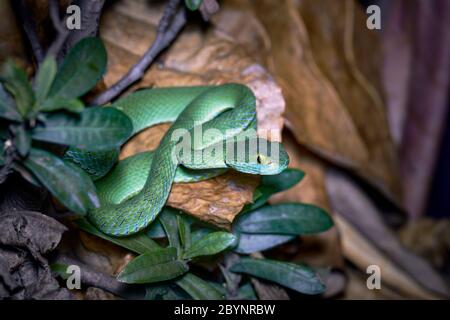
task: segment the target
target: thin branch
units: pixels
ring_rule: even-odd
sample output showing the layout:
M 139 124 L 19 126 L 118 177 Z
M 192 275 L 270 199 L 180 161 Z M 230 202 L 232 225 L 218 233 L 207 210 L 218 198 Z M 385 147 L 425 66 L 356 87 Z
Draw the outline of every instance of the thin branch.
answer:
M 59 58 L 63 58 L 72 47 L 83 38 L 95 36 L 97 35 L 99 26 L 100 18 L 105 1 L 106 0 L 76 0 L 72 2 L 73 5 L 77 5 L 80 9 L 81 13 L 81 30 L 71 30 L 71 31 L 64 44 L 63 49 L 60 53 Z
M 25 1 L 20 0 L 16 2 L 16 3 L 20 19 L 22 23 L 23 28 L 31 46 L 35 59 L 39 63 L 43 60 L 44 56 L 44 51 L 41 45 L 36 29 L 37 29 L 36 25 L 28 11 L 28 9 L 26 6 Z
M 15 159 L 16 153 L 14 145 L 11 142 L 11 140 L 7 140 L 5 143 L 5 147 L 4 150 L 0 150 L 2 152 L 4 152 L 4 161 L 3 165 L 0 169 L 0 183 L 1 185 L 5 181 L 8 176 L 12 171 L 12 167 L 14 159 Z
M 79 267 L 81 272 L 80 280 L 85 285 L 99 288 L 114 294 L 120 297 L 128 299 L 142 299 L 145 294 L 145 289 L 141 286 L 132 285 L 120 282 L 106 273 L 100 272 L 93 269 L 89 266 L 76 259 L 69 257 L 66 255 L 59 254 L 54 258 L 53 263 L 58 263 L 68 265 L 75 265 Z
M 169 0 L 158 26 L 156 37 L 152 44 L 145 54 L 141 58 L 121 79 L 105 91 L 94 98 L 93 103 L 99 105 L 105 104 L 115 98 L 133 83 L 142 78 L 145 72 L 150 66 L 158 55 L 171 44 L 185 24 L 186 22 L 186 11 L 183 5 L 180 6 L 180 0 Z
M 52 21 L 54 27 L 57 32 L 57 36 L 50 47 L 47 51 L 46 55 L 48 56 L 50 55 L 56 58 L 61 50 L 61 49 L 69 34 L 69 29 L 65 28 L 64 23 L 65 19 L 61 20 L 59 13 L 59 5 L 57 0 L 49 0 L 49 9 L 50 17 Z

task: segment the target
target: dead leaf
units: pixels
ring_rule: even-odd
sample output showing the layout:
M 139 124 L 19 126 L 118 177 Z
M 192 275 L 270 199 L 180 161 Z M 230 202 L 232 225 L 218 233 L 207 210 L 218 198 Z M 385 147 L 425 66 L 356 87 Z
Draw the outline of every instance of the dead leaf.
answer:
M 340 215 L 335 214 L 335 222 L 342 235 L 342 244 L 344 255 L 348 259 L 360 269 L 365 270 L 370 265 L 378 265 L 382 271 L 382 282 L 393 288 L 394 288 L 406 297 L 418 299 L 439 299 L 440 297 L 430 292 L 425 290 L 420 286 L 407 274 L 390 261 L 383 253 L 372 245 Z
M 73 299 L 72 295 L 66 288 L 60 287 L 58 282 L 53 276 L 45 256 L 56 248 L 66 228 L 54 219 L 35 211 L 25 211 L 10 209 L 6 211 L 0 211 L 0 299 L 45 299 L 49 300 L 68 299 Z
M 4 62 L 8 58 L 14 57 L 15 59 L 26 61 L 26 54 L 24 49 L 22 36 L 20 28 L 17 20 L 11 7 L 11 3 L 8 1 L 0 1 L 0 14 L 2 18 L 0 21 L 0 64 Z
M 236 42 L 241 43 L 262 63 L 266 65 L 280 84 L 287 102 L 286 118 L 287 124 L 293 131 L 297 141 L 316 153 L 338 164 L 351 168 L 378 188 L 393 201 L 400 202 L 400 191 L 395 150 L 390 137 L 382 98 L 379 92 L 381 87 L 378 72 L 377 41 L 367 28 L 357 28 L 365 20 L 362 12 L 352 1 L 303 1 L 285 0 L 274 2 L 269 0 L 256 2 L 248 1 L 226 1 L 220 12 L 213 19 L 219 30 L 230 35 Z
M 409 34 L 413 23 L 411 17 L 409 5 L 404 1 L 396 1 L 391 4 L 389 15 L 384 26 L 385 32 L 381 34 L 382 56 L 383 60 L 382 67 L 382 73 L 388 118 L 393 139 L 395 144 L 399 146 L 401 142 L 407 114 L 408 86 L 412 70 L 412 38 Z
M 359 252 L 359 256 L 348 257 L 356 264 L 363 261 L 368 263 L 364 268 L 372 264 L 379 265 L 386 281 L 385 275 L 389 272 L 399 272 L 404 273 L 396 283 L 394 275 L 389 281 L 394 281 L 390 284 L 406 292 L 406 284 L 410 289 L 412 294 L 427 296 L 449 296 L 449 291 L 444 280 L 431 266 L 428 262 L 402 247 L 395 235 L 383 222 L 378 210 L 368 197 L 363 193 L 357 185 L 344 174 L 338 171 L 329 169 L 326 175 L 326 184 L 333 210 L 339 214 L 340 220 L 346 220 L 340 223 L 344 228 L 341 233 L 343 243 L 349 249 L 361 248 L 362 244 L 349 243 L 353 241 L 362 242 L 361 238 L 365 238 L 364 242 L 373 248 L 364 249 L 365 253 Z M 407 284 L 401 282 L 407 280 L 411 283 Z M 350 253 L 344 249 L 346 255 Z M 378 250 L 384 253 L 377 253 Z
M 450 76 L 450 2 L 439 0 L 426 5 L 420 1 L 401 2 L 402 6 L 397 9 L 404 12 L 411 28 L 405 30 L 405 35 L 411 43 L 412 50 L 411 54 L 410 77 L 408 81 L 408 90 L 406 104 L 407 111 L 402 132 L 401 145 L 399 151 L 401 166 L 402 183 L 405 190 L 404 205 L 411 217 L 417 217 L 425 211 L 435 166 L 439 155 L 441 142 L 445 128 L 448 124 L 447 116 L 449 108 L 448 103 Z
M 221 176 L 201 182 L 193 183 L 174 184 L 167 203 L 169 206 L 181 209 L 198 218 L 199 219 L 221 228 L 230 229 L 232 223 L 235 217 L 242 209 L 244 205 L 252 202 L 254 191 L 259 182 L 259 178 L 256 176 L 243 175 L 233 171 L 229 171 Z
M 70 228 L 66 233 L 58 247 L 59 254 L 65 255 L 73 257 L 97 271 L 113 276 L 117 275 L 121 270 L 134 256 L 131 252 L 113 243 L 80 230 L 74 223 L 70 222 L 69 224 Z
M 418 255 L 426 259 L 436 268 L 441 270 L 446 268 L 448 264 L 450 248 L 450 223 L 450 219 L 440 219 L 422 218 L 411 222 L 410 222 L 401 228 L 398 233 L 401 243 Z
M 358 164 L 357 171 L 386 194 L 398 202 L 400 198 L 400 182 L 398 174 L 396 152 L 390 135 L 383 98 L 380 93 L 380 69 L 379 56 L 380 42 L 375 32 L 369 30 L 365 27 L 366 19 L 361 9 L 353 0 L 337 1 L 313 1 L 307 0 L 300 3 L 299 10 L 309 34 L 314 58 L 321 70 L 332 83 L 336 91 L 344 103 L 344 106 L 348 111 L 368 152 L 368 158 L 366 162 Z M 359 52 L 356 48 L 366 49 Z M 356 55 L 362 52 L 362 56 Z M 330 23 L 333 27 L 329 28 Z
M 386 286 L 382 286 L 382 290 L 368 290 L 366 282 L 367 280 L 367 274 L 359 270 L 350 269 L 347 271 L 348 279 L 348 283 L 345 290 L 343 294 L 340 298 L 344 300 L 395 300 L 404 299 L 404 297 Z

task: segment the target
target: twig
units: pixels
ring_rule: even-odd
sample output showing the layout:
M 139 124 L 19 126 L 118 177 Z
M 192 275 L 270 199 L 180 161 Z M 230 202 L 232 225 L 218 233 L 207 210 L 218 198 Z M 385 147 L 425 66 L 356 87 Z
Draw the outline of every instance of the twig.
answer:
M 64 44 L 63 48 L 60 53 L 59 59 L 63 58 L 72 47 L 78 42 L 82 39 L 88 37 L 96 36 L 98 32 L 99 23 L 102 10 L 105 0 L 76 0 L 72 2 L 73 5 L 77 5 L 81 11 L 81 30 L 71 30 Z
M 0 150 L 2 152 L 4 152 L 4 161 L 3 165 L 0 169 L 0 184 L 2 184 L 6 179 L 11 172 L 14 159 L 15 159 L 15 149 L 12 143 L 11 144 L 11 140 L 7 140 L 5 143 L 5 148 L 4 150 Z
M 61 49 L 69 34 L 69 31 L 64 27 L 64 23 L 65 19 L 61 20 L 59 13 L 59 5 L 57 0 L 49 0 L 49 11 L 52 22 L 54 27 L 57 32 L 57 36 L 50 47 L 47 51 L 46 56 L 52 56 L 56 58 L 61 50 Z
M 92 268 L 78 260 L 65 255 L 59 254 L 54 258 L 53 263 L 58 263 L 66 265 L 75 265 L 79 267 L 81 272 L 80 280 L 85 285 L 99 288 L 114 294 L 120 297 L 130 299 L 142 299 L 145 294 L 145 289 L 141 286 L 132 285 L 120 282 L 109 275 L 92 269 Z
M 31 46 L 35 59 L 39 63 L 43 60 L 44 56 L 44 51 L 42 47 L 38 36 L 36 30 L 36 25 L 28 11 L 24 1 L 20 0 L 14 3 L 16 3 L 20 19 L 22 22 L 23 28 Z
M 93 103 L 99 105 L 104 104 L 112 100 L 116 97 L 132 84 L 141 78 L 157 56 L 171 44 L 185 24 L 186 22 L 186 11 L 183 5 L 180 6 L 180 0 L 169 0 L 158 26 L 156 37 L 152 44 L 145 54 L 141 58 L 121 79 L 105 91 L 94 98 Z

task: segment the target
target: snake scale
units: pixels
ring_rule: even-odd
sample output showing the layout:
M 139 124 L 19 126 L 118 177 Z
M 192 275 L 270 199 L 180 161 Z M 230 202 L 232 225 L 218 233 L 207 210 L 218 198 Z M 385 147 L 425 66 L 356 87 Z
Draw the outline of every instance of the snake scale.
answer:
M 133 125 L 133 131 L 130 137 L 149 127 L 161 123 L 172 122 L 171 127 L 165 134 L 156 150 L 144 152 L 115 163 L 119 150 L 113 150 L 105 152 L 90 152 L 73 149 L 69 149 L 66 156 L 85 169 L 95 179 L 101 207 L 89 210 L 88 219 L 104 233 L 115 236 L 125 236 L 138 232 L 149 225 L 163 208 L 169 195 L 173 182 L 188 182 L 204 180 L 218 175 L 229 169 L 247 173 L 264 175 L 277 174 L 287 167 L 289 159 L 282 145 L 265 140 L 249 133 L 256 132 L 256 113 L 255 98 L 251 90 L 244 85 L 231 83 L 217 86 L 178 87 L 145 89 L 133 93 L 115 102 L 112 106 L 122 111 L 130 118 Z M 264 143 L 277 147 L 273 149 L 250 148 L 253 141 L 258 146 Z M 244 149 L 239 149 L 238 141 L 243 142 Z M 176 149 L 180 144 L 189 148 Z M 197 134 L 199 128 L 204 134 Z

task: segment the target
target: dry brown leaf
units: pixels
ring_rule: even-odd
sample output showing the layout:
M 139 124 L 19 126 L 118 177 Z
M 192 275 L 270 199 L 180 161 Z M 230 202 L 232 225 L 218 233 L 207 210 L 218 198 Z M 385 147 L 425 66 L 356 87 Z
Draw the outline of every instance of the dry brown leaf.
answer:
M 134 254 L 129 253 L 128 250 L 113 244 L 112 243 L 82 231 L 79 231 L 79 238 L 80 242 L 75 250 L 81 261 L 91 266 L 99 271 L 105 272 L 111 275 L 117 275 L 123 268 L 129 262 L 134 258 Z
M 434 267 L 441 270 L 446 268 L 448 262 L 450 249 L 450 233 L 448 232 L 450 229 L 450 219 L 442 219 L 422 218 L 410 222 L 401 228 L 398 233 L 401 243 L 417 254 L 430 261 Z
M 235 217 L 242 209 L 244 205 L 252 202 L 254 191 L 259 182 L 258 177 L 241 174 L 233 171 L 228 172 L 215 178 L 195 183 L 183 183 L 173 185 L 167 204 L 172 207 L 178 208 L 191 214 L 199 219 L 221 228 L 230 229 L 232 223 Z
M 141 81 L 130 89 L 134 90 L 142 87 L 187 86 L 191 85 L 220 84 L 230 82 L 240 82 L 249 86 L 257 98 L 258 129 L 261 134 L 263 130 L 269 130 L 271 140 L 280 140 L 280 133 L 283 122 L 284 100 L 280 89 L 265 69 L 247 56 L 239 45 L 210 31 L 203 31 L 199 26 L 189 26 L 181 35 L 160 61 L 148 70 Z M 115 3 L 106 14 L 102 22 L 100 34 L 105 42 L 108 52 L 108 72 L 104 80 L 108 87 L 120 78 L 139 58 L 147 49 L 155 36 L 156 25 L 161 13 L 161 7 L 144 1 L 128 1 Z M 222 228 L 229 228 L 234 218 L 240 211 L 244 205 L 251 202 L 253 192 L 259 180 L 257 177 L 230 172 L 210 180 L 196 183 L 182 184 L 175 184 L 172 188 L 167 204 L 173 207 L 181 209 L 201 219 Z M 139 134 L 127 143 L 121 152 L 121 159 L 140 151 L 154 149 L 168 126 L 163 124 L 147 130 Z
M 217 16 L 213 19 L 219 30 L 231 36 L 271 70 L 282 87 L 287 103 L 286 117 L 288 126 L 292 129 L 297 140 L 315 152 L 341 165 L 349 167 L 365 178 L 392 199 L 399 203 L 400 192 L 395 151 L 390 137 L 382 98 L 379 93 L 380 84 L 377 66 L 376 42 L 372 33 L 366 28 L 355 27 L 364 21 L 364 16 L 353 0 L 339 1 L 286 0 L 278 1 L 262 0 L 257 2 L 248 1 L 227 1 Z M 345 19 L 341 19 L 343 11 Z
M 315 1 L 307 0 L 300 3 L 299 10 L 307 28 L 314 57 L 320 69 L 332 83 L 336 91 L 344 103 L 344 107 L 347 109 L 368 152 L 368 158 L 366 162 L 357 164 L 356 171 L 398 202 L 400 198 L 400 187 L 397 166 L 396 150 L 391 139 L 383 98 L 380 94 L 380 73 L 379 52 L 380 44 L 375 32 L 369 30 L 365 27 L 366 19 L 360 7 L 353 0 L 337 1 Z M 334 139 L 347 139 L 344 135 Z M 366 49 L 359 52 L 356 48 Z M 357 57 L 358 52 L 361 56 Z
M 100 272 L 103 272 L 112 276 L 117 274 L 134 256 L 127 250 L 106 240 L 97 237 L 75 228 L 70 228 L 69 232 L 66 232 L 63 237 L 63 240 L 58 247 L 60 253 L 70 256 L 74 256 L 81 262 Z
M 398 10 L 404 13 L 404 17 L 410 24 L 410 29 L 405 31 L 405 36 L 411 43 L 411 73 L 408 82 L 408 88 L 406 106 L 407 110 L 399 152 L 400 157 L 402 182 L 405 192 L 403 203 L 411 217 L 415 218 L 425 213 L 435 172 L 435 168 L 439 155 L 442 151 L 441 142 L 448 124 L 450 72 L 450 1 L 439 0 L 426 4 L 421 1 L 401 1 Z
M 14 57 L 20 60 L 25 60 L 26 54 L 23 45 L 21 32 L 17 20 L 11 7 L 11 3 L 8 1 L 0 1 L 0 14 L 2 18 L 0 21 L 0 63 L 1 63 L 8 58 Z
M 359 270 L 350 269 L 347 271 L 348 283 L 344 292 L 340 299 L 349 300 L 397 300 L 404 299 L 403 296 L 393 291 L 389 288 L 385 286 L 380 290 L 368 290 L 366 282 L 367 280 L 367 274 Z
M 348 248 L 361 248 L 359 244 L 349 242 L 356 241 L 360 242 L 364 237 L 364 242 L 373 248 L 365 252 L 358 252 L 359 256 L 347 256 L 349 252 L 344 250 L 345 255 L 356 264 L 361 267 L 358 263 L 362 261 L 369 263 L 363 269 L 372 264 L 379 265 L 384 275 L 394 270 L 403 273 L 402 278 L 409 281 L 408 287 L 412 290 L 411 293 L 420 294 L 417 290 L 423 291 L 422 296 L 449 296 L 449 290 L 442 276 L 434 270 L 427 261 L 414 254 L 402 246 L 393 232 L 385 225 L 377 208 L 372 202 L 348 176 L 335 170 L 329 169 L 326 174 L 326 185 L 333 210 L 338 213 L 341 220 L 345 218 L 345 224 L 350 225 L 345 229 L 356 228 L 348 233 L 341 229 L 342 241 L 348 243 Z M 405 289 L 400 279 L 398 283 L 392 281 L 391 285 L 396 286 L 400 289 Z M 352 237 L 351 233 L 358 233 L 358 238 Z M 377 251 L 384 252 L 380 256 Z M 390 280 L 395 280 L 395 276 Z
M 425 290 L 421 287 L 408 275 L 404 271 L 400 269 L 379 250 L 372 245 L 340 215 L 336 214 L 335 221 L 342 235 L 342 241 L 343 251 L 346 258 L 353 262 L 356 266 L 362 270 L 366 270 L 369 265 L 378 265 L 382 271 L 382 282 L 402 293 L 406 297 L 418 299 L 437 299 L 441 297 Z

